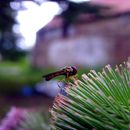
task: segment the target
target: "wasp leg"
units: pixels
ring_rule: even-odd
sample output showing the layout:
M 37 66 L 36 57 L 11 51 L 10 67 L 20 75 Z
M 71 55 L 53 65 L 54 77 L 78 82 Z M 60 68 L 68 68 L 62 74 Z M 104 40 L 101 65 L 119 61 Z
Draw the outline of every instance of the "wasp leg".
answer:
M 58 81 L 58 84 L 57 82 L 59 89 L 60 87 L 60 94 L 65 95 L 66 95 L 65 89 L 66 85 L 65 86 L 66 82 L 65 84 L 65 81 L 63 78 L 62 80 Z M 59 84 L 60 82 L 64 83 L 62 86 Z M 64 81 L 64 82 L 63 82 L 63 81 Z
M 74 75 L 70 77 L 69 76 L 70 80 L 72 80 L 75 85 L 78 85 L 78 79 L 77 75 Z
M 57 84 L 60 89 L 64 88 L 60 86 L 60 82 L 61 82 L 65 79 L 63 79 L 59 81 L 58 82 Z
M 69 72 L 67 72 L 66 75 L 66 81 L 68 84 L 69 80 Z

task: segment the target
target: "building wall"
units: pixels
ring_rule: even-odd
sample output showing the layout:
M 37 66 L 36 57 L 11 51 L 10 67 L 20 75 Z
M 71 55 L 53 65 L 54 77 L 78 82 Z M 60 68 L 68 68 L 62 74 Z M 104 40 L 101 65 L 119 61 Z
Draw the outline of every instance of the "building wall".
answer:
M 130 54 L 130 25 L 129 20 L 130 22 L 130 16 L 124 16 L 126 17 L 121 17 L 113 19 L 105 20 L 88 24 L 87 23 L 81 24 L 80 23 L 72 25 L 69 29 L 69 34 L 67 38 L 62 37 L 62 27 L 60 22 L 58 26 L 51 26 L 51 28 L 46 26 L 43 30 L 44 33 L 38 34 L 37 37 L 36 45 L 33 51 L 32 61 L 33 65 L 38 66 L 36 67 L 51 66 L 59 66 L 74 65 L 76 64 L 82 66 L 96 66 L 103 65 L 109 63 L 114 64 L 119 63 L 127 59 L 127 58 Z

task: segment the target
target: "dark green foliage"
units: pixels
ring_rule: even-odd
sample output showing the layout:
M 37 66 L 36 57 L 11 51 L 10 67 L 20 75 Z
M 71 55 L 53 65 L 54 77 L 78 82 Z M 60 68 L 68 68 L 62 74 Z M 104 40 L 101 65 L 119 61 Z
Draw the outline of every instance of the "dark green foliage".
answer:
M 12 9 L 10 6 L 10 2 L 14 1 L 12 0 L 3 0 L 5 1 L 0 1 L 0 54 L 2 55 L 3 59 L 9 59 L 14 61 L 18 59 L 19 57 L 23 56 L 25 52 L 22 51 L 18 49 L 16 43 L 18 39 L 19 37 L 20 39 L 20 35 L 15 33 L 14 33 L 12 29 L 15 24 L 17 24 L 16 19 L 15 21 L 15 17 L 17 13 L 17 11 Z

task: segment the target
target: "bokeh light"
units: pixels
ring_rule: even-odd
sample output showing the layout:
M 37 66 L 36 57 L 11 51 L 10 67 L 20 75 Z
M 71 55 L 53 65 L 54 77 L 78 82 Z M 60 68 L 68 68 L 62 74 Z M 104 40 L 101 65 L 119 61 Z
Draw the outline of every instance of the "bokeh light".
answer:
M 25 43 L 23 41 L 19 40 L 18 45 L 21 49 L 30 49 L 34 46 L 36 37 L 36 32 L 43 27 L 49 22 L 53 19 L 53 17 L 61 12 L 61 8 L 59 6 L 56 2 L 44 2 L 40 5 L 37 4 L 33 2 L 29 1 L 24 1 L 26 2 L 22 2 L 23 6 L 27 9 L 18 11 L 18 14 L 16 18 L 19 24 L 19 29 L 19 30 L 22 35 L 24 39 Z M 15 33 L 18 29 L 15 25 L 14 29 Z

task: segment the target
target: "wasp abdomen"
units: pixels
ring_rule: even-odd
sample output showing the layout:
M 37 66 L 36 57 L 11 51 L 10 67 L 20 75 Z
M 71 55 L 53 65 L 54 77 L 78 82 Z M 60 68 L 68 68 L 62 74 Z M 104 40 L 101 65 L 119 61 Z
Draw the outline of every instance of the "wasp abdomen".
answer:
M 62 71 L 56 71 L 58 72 L 51 73 L 47 75 L 43 76 L 43 79 L 44 77 L 46 81 L 48 81 L 55 77 L 59 76 L 60 75 L 65 75 L 66 73 L 66 71 L 64 70 L 60 70 Z

